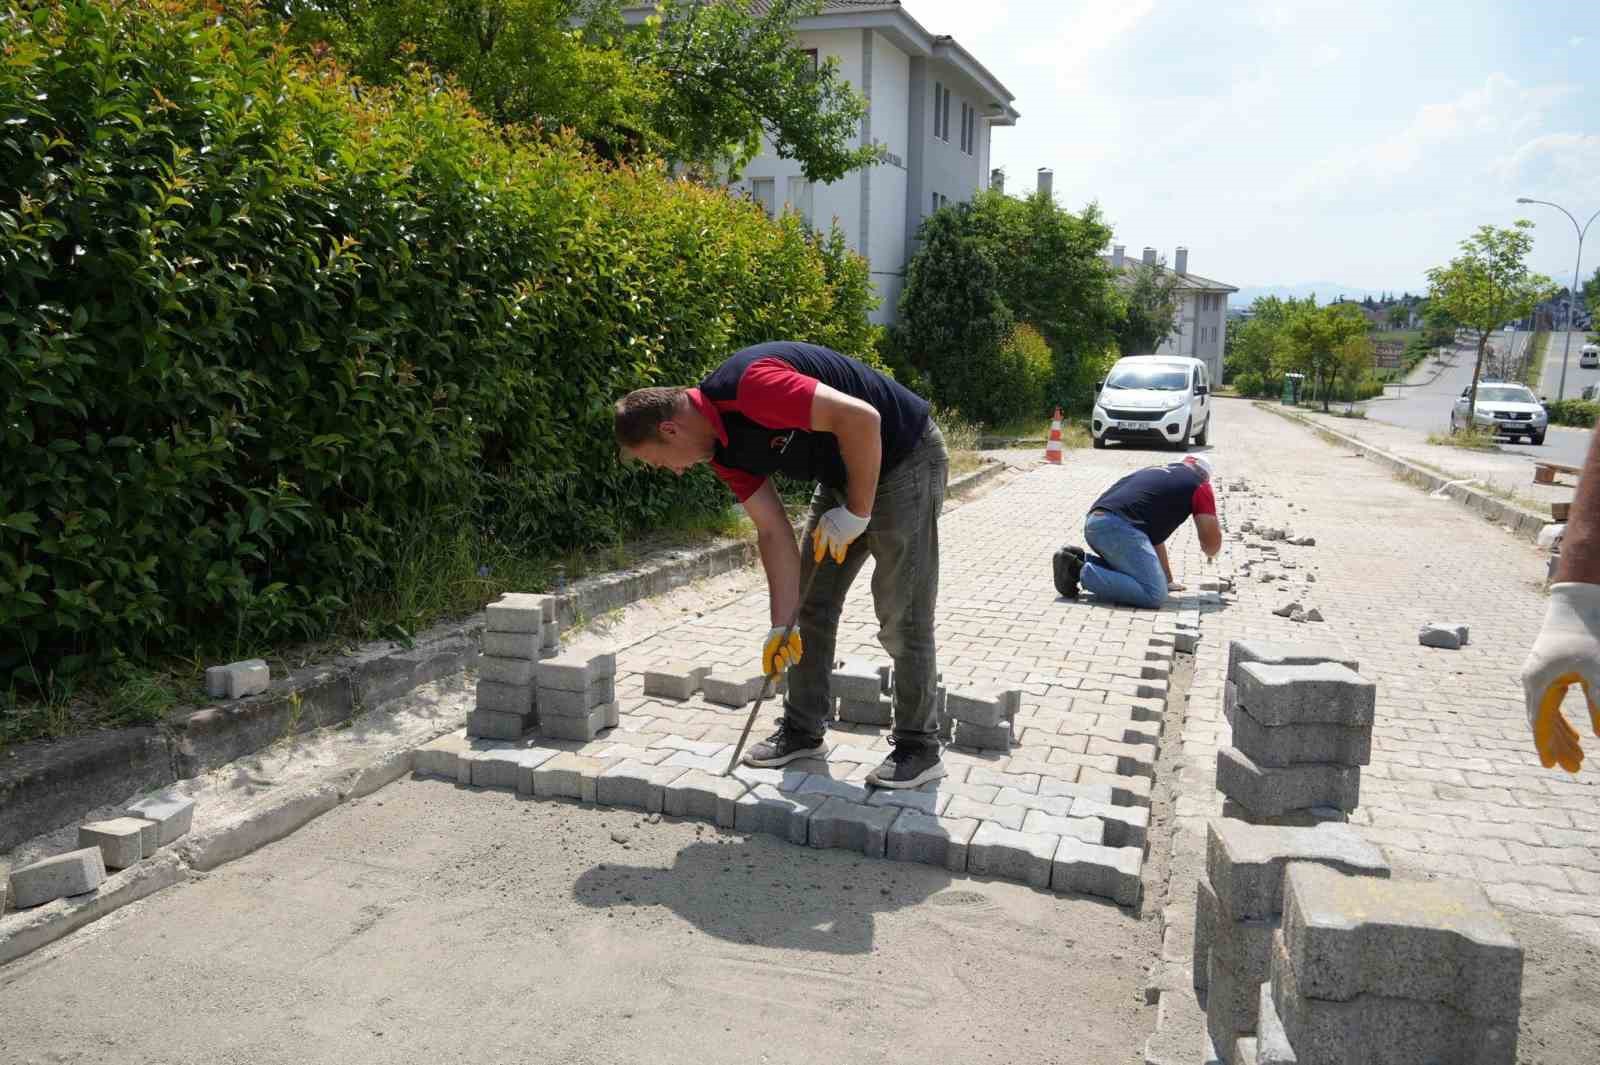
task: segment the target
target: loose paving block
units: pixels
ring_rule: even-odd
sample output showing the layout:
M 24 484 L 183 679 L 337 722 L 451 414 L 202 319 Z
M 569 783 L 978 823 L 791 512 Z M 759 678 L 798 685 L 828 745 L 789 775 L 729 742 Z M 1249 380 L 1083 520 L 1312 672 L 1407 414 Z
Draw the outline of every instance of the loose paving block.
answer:
M 471 749 L 470 741 L 464 731 L 457 731 L 439 737 L 416 749 L 413 754 L 413 769 L 415 773 L 442 777 L 453 780 L 458 778 L 457 762 L 460 756 Z
M 620 710 L 618 702 L 614 699 L 599 707 L 603 717 L 603 729 L 617 728 L 620 722 Z
M 1103 823 L 1105 831 L 1104 843 L 1109 846 L 1144 848 L 1147 838 L 1151 811 L 1145 807 L 1121 806 L 1091 798 L 1080 797 L 1073 800 L 1071 816 L 1079 818 L 1095 818 Z
M 888 830 L 901 811 L 896 807 L 876 806 L 831 796 L 812 813 L 809 826 L 809 846 L 821 849 L 842 849 L 859 852 L 869 857 L 883 857 L 886 852 L 886 838 Z
M 837 705 L 837 717 L 841 722 L 887 727 L 893 725 L 894 718 L 893 703 L 889 698 L 876 697 L 871 701 L 861 701 L 840 698 Z
M 538 709 L 541 719 L 553 716 L 562 717 L 587 717 L 597 707 L 611 700 L 611 688 L 604 678 L 597 678 L 597 682 L 584 691 L 574 691 L 555 689 L 546 689 L 541 692 L 538 702 Z
M 1208 955 L 1205 986 L 1206 992 L 1206 1025 L 1208 1034 L 1224 1065 L 1240 1065 L 1234 1055 L 1238 1038 L 1255 1032 L 1259 1001 L 1260 982 L 1251 980 L 1242 973 L 1225 965 L 1214 950 Z
M 1206 866 L 1207 878 L 1227 919 L 1276 918 L 1283 910 L 1284 867 L 1290 862 L 1313 863 L 1359 877 L 1389 878 L 1390 866 L 1379 849 L 1361 838 L 1349 825 L 1327 824 L 1309 828 L 1257 826 L 1230 819 L 1213 819 L 1208 822 Z
M 1347 811 L 1355 809 L 1359 801 L 1360 767 L 1326 764 L 1304 764 L 1281 767 L 1260 767 L 1236 748 L 1226 747 L 1219 750 L 1217 759 L 1216 788 L 1255 815 L 1271 816 L 1319 806 L 1328 806 Z
M 205 676 L 207 695 L 216 698 L 235 698 L 239 696 L 230 695 L 230 678 L 233 673 L 244 670 L 267 669 L 267 663 L 262 659 L 250 659 L 224 665 L 208 667 Z M 270 683 L 270 670 L 267 678 Z M 265 690 L 264 686 L 259 690 Z
M 975 832 L 968 846 L 968 871 L 976 875 L 984 875 L 1017 881 L 1041 888 L 1050 887 L 1052 860 L 1061 841 L 1060 837 L 1046 833 L 1032 833 L 1004 827 L 994 821 L 984 821 Z
M 1370 764 L 1372 731 L 1370 726 L 1347 727 L 1329 724 L 1299 723 L 1274 726 L 1263 725 L 1245 708 L 1237 707 L 1231 716 L 1233 746 L 1259 765 L 1273 767 L 1310 763 L 1331 763 L 1345 766 Z
M 486 607 L 486 629 L 493 632 L 522 633 L 542 633 L 546 620 L 554 621 L 554 601 L 551 597 L 527 593 L 506 593 Z
M 1441 623 L 1428 622 L 1419 629 L 1419 642 L 1421 646 L 1440 649 L 1458 649 L 1466 642 L 1461 633 L 1467 627 Z
M 1083 842 L 1099 844 L 1103 843 L 1105 830 L 1104 825 L 1097 817 L 1065 817 L 1048 814 L 1038 810 L 1028 810 L 1021 829 L 1024 833 L 1051 834 L 1066 838 L 1074 838 Z
M 1192 964 L 1196 988 L 1207 987 L 1207 969 L 1212 953 L 1216 954 L 1221 964 L 1240 976 L 1252 988 L 1267 979 L 1271 953 L 1271 937 L 1280 924 L 1277 916 L 1232 919 L 1224 911 L 1210 882 L 1202 877 L 1197 883 L 1196 918 L 1193 942 Z M 1253 1031 L 1253 1024 L 1247 1024 L 1238 1031 Z
M 736 802 L 749 788 L 747 784 L 733 777 L 699 769 L 691 768 L 663 786 L 663 812 L 670 815 L 695 818 L 713 823 L 722 828 L 734 828 L 736 823 Z
M 534 682 L 535 661 L 529 659 L 514 657 L 484 656 L 479 657 L 477 664 L 480 680 L 531 688 Z
M 713 673 L 703 677 L 702 690 L 704 698 L 709 702 L 731 707 L 742 707 L 753 701 L 761 694 L 766 678 L 760 674 L 748 675 L 717 674 Z
M 1325 663 L 1336 663 L 1344 666 L 1353 672 L 1359 672 L 1358 660 L 1350 656 L 1333 642 L 1291 642 L 1235 639 L 1230 641 L 1226 680 L 1235 682 L 1239 665 L 1249 662 L 1276 665 L 1313 665 Z
M 830 679 L 830 692 L 833 697 L 857 703 L 876 704 L 884 692 L 883 679 L 877 667 L 865 662 L 848 661 L 832 672 Z
M 540 657 L 542 634 L 538 632 L 517 633 L 485 631 L 482 640 L 482 655 L 494 657 L 535 660 Z
M 105 880 L 106 870 L 101 851 L 98 846 L 89 846 L 49 858 L 12 871 L 9 878 L 12 903 L 17 909 L 29 908 L 61 898 L 93 891 Z
M 532 714 L 507 713 L 479 708 L 469 714 L 466 732 L 469 737 L 500 740 L 517 740 L 534 726 L 534 718 Z
M 995 727 L 985 727 L 956 719 L 953 731 L 953 741 L 956 745 L 986 750 L 1011 750 L 1013 743 L 1010 725 L 1002 725 Z
M 947 792 L 938 790 L 924 790 L 927 786 L 915 789 L 872 789 L 868 802 L 871 806 L 900 807 L 932 816 L 942 814 L 953 797 Z
M 541 692 L 549 690 L 583 693 L 595 685 L 597 678 L 615 675 L 615 656 L 608 653 L 585 658 L 575 655 L 560 655 L 540 661 L 536 667 L 537 684 Z
M 1337 663 L 1322 663 L 1310 665 L 1276 665 L 1248 661 L 1240 665 L 1235 675 L 1236 707 L 1245 709 L 1261 724 L 1267 726 L 1314 723 L 1371 727 L 1375 717 L 1375 684 Z
M 1258 1009 L 1257 1034 L 1254 1043 L 1254 1065 L 1299 1065 L 1298 1058 L 1289 1041 L 1272 999 L 1271 984 L 1263 981 L 1258 990 Z
M 554 715 L 542 716 L 539 722 L 539 734 L 552 739 L 578 741 L 593 740 L 600 731 L 608 727 L 609 709 L 613 704 L 592 709 L 585 717 L 567 717 Z
M 886 835 L 886 854 L 888 859 L 940 866 L 957 873 L 966 871 L 969 845 L 980 824 L 977 819 L 940 817 L 906 808 L 892 823 Z
M 143 841 L 146 828 L 154 823 L 133 817 L 121 817 L 102 821 L 83 823 L 78 829 L 78 844 L 79 848 L 96 847 L 100 849 L 105 866 L 109 869 L 124 869 L 135 865 L 143 856 Z
M 570 753 L 562 753 L 532 770 L 533 795 L 543 798 L 570 798 L 592 803 L 597 801 L 597 779 L 607 764 L 597 759 Z
M 507 748 L 479 753 L 470 763 L 470 782 L 473 786 L 516 790 L 523 794 L 532 794 L 532 771 L 560 754 L 556 749 L 536 748 Z
M 597 801 L 602 805 L 635 807 L 654 814 L 663 811 L 665 786 L 683 776 L 688 770 L 680 766 L 649 765 L 630 759 L 625 759 L 610 766 L 600 774 L 597 784 Z
M 643 673 L 644 695 L 683 700 L 691 698 L 700 688 L 704 677 L 711 672 L 710 666 L 697 666 L 681 662 L 665 665 Z
M 1270 984 L 1274 1009 L 1301 1065 L 1412 1065 L 1436 1062 L 1454 1065 L 1514 1065 L 1519 1022 L 1477 1018 L 1442 1003 L 1364 993 L 1346 1001 L 1319 1000 L 1305 994 L 1280 932 L 1275 934 Z M 1520 994 L 1509 1004 L 1520 1006 Z
M 529 715 L 535 709 L 535 690 L 530 686 L 506 684 L 481 679 L 477 684 L 475 708 L 510 714 Z
M 190 830 L 195 806 L 195 800 L 172 791 L 163 791 L 132 804 L 125 810 L 126 815 L 153 822 L 159 826 L 158 845 L 165 846 L 180 838 Z
M 1021 689 L 1005 689 L 998 686 L 984 685 L 950 690 L 946 697 L 946 714 L 957 723 L 992 728 L 1007 726 L 1021 709 Z
M 1283 935 L 1302 995 L 1321 1000 L 1348 1001 L 1364 994 L 1441 1003 L 1473 1018 L 1509 1022 L 1514 1030 L 1520 1007 L 1524 953 L 1501 916 L 1493 909 L 1479 885 L 1464 881 L 1403 881 L 1349 876 L 1321 866 L 1290 864 L 1285 873 Z
M 1142 855 L 1138 848 L 1105 846 L 1063 837 L 1051 863 L 1050 887 L 1057 892 L 1074 892 L 1112 899 L 1120 905 L 1131 906 L 1138 904 L 1141 892 L 1140 874 Z
M 238 699 L 268 691 L 270 685 L 270 669 L 263 660 L 254 659 L 230 664 L 224 668 L 225 696 L 230 699 Z
M 808 839 L 810 818 L 815 810 L 828 800 L 820 795 L 800 796 L 781 792 L 770 784 L 758 784 L 737 799 L 735 805 L 735 828 L 743 832 L 759 832 L 780 837 L 798 845 L 805 845 Z

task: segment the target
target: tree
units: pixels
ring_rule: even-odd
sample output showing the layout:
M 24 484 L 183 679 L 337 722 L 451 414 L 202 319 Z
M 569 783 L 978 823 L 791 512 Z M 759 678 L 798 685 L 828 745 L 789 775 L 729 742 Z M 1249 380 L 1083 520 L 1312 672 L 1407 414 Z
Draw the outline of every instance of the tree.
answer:
M 1556 290 L 1551 279 L 1529 272 L 1525 260 L 1531 248 L 1533 223 L 1522 219 L 1507 228 L 1484 225 L 1460 244 L 1462 252 L 1446 265 L 1428 270 L 1430 304 L 1476 336 L 1477 346 L 1466 423 L 1469 427 L 1474 425 L 1477 387 L 1489 338 L 1503 324 L 1527 316 L 1536 304 Z
M 1154 265 L 1140 262 L 1133 267 L 1121 288 L 1125 306 L 1124 315 L 1116 330 L 1117 343 L 1122 355 L 1151 354 L 1177 330 L 1178 290 L 1178 276 L 1165 268 L 1164 262 Z
M 1284 335 L 1297 367 L 1315 386 L 1325 412 L 1329 410 L 1329 390 L 1339 371 L 1339 355 L 1353 338 L 1365 338 L 1369 326 L 1365 318 L 1356 304 L 1336 304 L 1321 308 L 1301 306 L 1291 314 L 1284 328 Z
M 1267 296 L 1258 298 L 1252 305 L 1252 317 L 1227 331 L 1232 344 L 1232 354 L 1226 367 L 1228 380 L 1237 382 L 1242 378 L 1256 377 L 1269 389 L 1289 364 L 1291 356 L 1285 332 L 1288 320 L 1303 308 L 1315 308 L 1315 296 L 1299 300 Z
M 1345 389 L 1348 403 L 1347 412 L 1352 410 L 1361 384 L 1375 369 L 1375 349 L 1369 333 L 1364 332 L 1358 335 L 1346 337 L 1335 350 L 1335 366 L 1338 379 Z M 1324 397 L 1324 410 L 1328 408 Z

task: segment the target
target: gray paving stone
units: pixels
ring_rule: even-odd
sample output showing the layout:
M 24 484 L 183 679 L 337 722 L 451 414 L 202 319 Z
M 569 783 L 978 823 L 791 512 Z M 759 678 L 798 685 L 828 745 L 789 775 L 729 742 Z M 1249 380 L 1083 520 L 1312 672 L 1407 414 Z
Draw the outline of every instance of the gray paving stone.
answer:
M 1147 841 L 1150 817 L 1150 810 L 1145 807 L 1121 806 L 1087 798 L 1074 799 L 1071 816 L 1081 818 L 1090 817 L 1100 820 L 1105 826 L 1105 845 L 1115 847 L 1130 847 L 1142 849 Z
M 11 871 L 9 879 L 12 905 L 18 909 L 25 909 L 61 898 L 93 891 L 105 880 L 106 870 L 101 851 L 98 846 L 89 846 L 45 859 Z
M 596 708 L 612 700 L 611 686 L 602 678 L 596 678 L 596 682 L 583 692 L 557 689 L 545 689 L 540 691 L 538 701 L 538 711 L 541 719 L 554 716 L 567 717 L 587 717 Z
M 592 709 L 586 717 L 567 717 L 556 715 L 541 716 L 539 723 L 539 734 L 547 738 L 574 741 L 585 741 L 594 739 L 600 731 L 607 727 L 611 708 L 614 703 Z
M 987 727 L 976 725 L 957 719 L 952 732 L 953 743 L 957 745 L 984 750 L 1010 750 L 1013 745 L 1012 731 L 1009 725 L 1003 725 L 996 727 Z
M 924 786 L 916 789 L 873 789 L 868 799 L 869 805 L 884 807 L 900 807 L 932 816 L 942 814 L 952 797 L 949 793 Z
M 417 748 L 413 753 L 413 769 L 415 773 L 443 777 L 454 781 L 458 777 L 457 762 L 459 757 L 470 749 L 470 741 L 464 731 L 456 731 L 439 737 Z
M 536 660 L 540 657 L 542 638 L 542 632 L 531 632 L 523 633 L 484 631 L 482 639 L 482 655 L 505 658 Z
M 794 791 L 796 795 L 817 795 L 825 797 L 837 797 L 849 802 L 866 804 L 873 790 L 862 783 L 855 783 L 821 774 L 809 774 Z
M 1351 875 L 1388 878 L 1391 868 L 1383 853 L 1347 825 L 1327 824 L 1309 828 L 1257 826 L 1230 819 L 1212 819 L 1207 826 L 1206 857 L 1206 878 L 1216 894 L 1223 915 L 1230 920 L 1249 918 L 1277 918 L 1283 907 L 1284 867 L 1290 862 L 1309 862 L 1329 867 Z
M 1001 807 L 959 794 L 953 795 L 944 812 L 944 816 L 954 818 L 973 818 L 1015 831 L 1020 831 L 1028 810 L 1020 806 Z
M 1052 859 L 1050 885 L 1057 892 L 1073 892 L 1108 898 L 1124 906 L 1137 906 L 1141 893 L 1140 873 L 1143 857 L 1137 848 L 1104 846 L 1064 837 Z
M 139 817 L 133 818 L 140 823 L 141 831 L 141 853 L 143 857 L 153 856 L 160 845 L 160 832 L 161 826 L 155 822 Z M 4 907 L 0 904 L 0 913 L 4 913 Z M 4 877 L 0 875 L 0 883 L 4 882 Z
M 683 776 L 688 770 L 680 766 L 648 765 L 629 758 L 611 765 L 600 773 L 597 783 L 597 802 L 603 805 L 633 807 L 653 813 L 663 812 L 665 786 Z
M 876 705 L 884 693 L 883 679 L 877 667 L 864 662 L 849 661 L 834 669 L 830 678 L 830 693 L 835 698 L 857 704 Z
M 471 782 L 472 786 L 516 790 L 523 794 L 532 794 L 532 771 L 562 753 L 554 749 L 534 747 L 530 748 L 507 748 L 479 753 L 470 763 Z
M 1271 936 L 1280 924 L 1277 917 L 1231 920 L 1224 915 L 1214 890 L 1208 881 L 1201 877 L 1197 882 L 1195 933 L 1193 939 L 1192 963 L 1196 987 L 1206 988 L 1210 956 L 1214 953 L 1220 964 L 1240 977 L 1251 988 L 1267 979 L 1271 953 Z M 1237 1030 L 1243 1032 L 1254 1031 L 1254 999 L 1250 998 L 1241 1008 L 1251 1010 L 1250 1023 Z
M 702 679 L 702 693 L 707 702 L 732 707 L 742 707 L 752 702 L 761 694 L 766 678 L 758 674 L 724 674 L 710 673 Z
M 1243 663 L 1252 662 L 1274 665 L 1313 665 L 1323 663 L 1338 663 L 1355 672 L 1359 672 L 1359 662 L 1333 641 L 1302 641 L 1290 642 L 1249 639 L 1230 640 L 1225 680 L 1235 681 L 1238 667 Z
M 1051 834 L 1066 838 L 1074 838 L 1083 842 L 1099 844 L 1104 843 L 1105 825 L 1096 817 L 1065 817 L 1048 814 L 1038 810 L 1028 810 L 1021 829 L 1024 833 Z
M 814 811 L 810 819 L 808 840 L 810 847 L 822 849 L 841 849 L 859 852 L 869 857 L 885 857 L 887 831 L 901 812 L 900 808 L 889 806 L 875 806 L 836 797 L 830 797 Z
M 143 842 L 147 827 L 155 824 L 141 818 L 124 816 L 107 820 L 85 823 L 79 826 L 77 839 L 79 848 L 99 847 L 104 865 L 109 869 L 123 869 L 131 867 L 144 857 Z
M 719 777 L 727 767 L 728 755 L 700 755 L 687 751 L 678 750 L 657 764 L 664 766 L 678 767 L 687 770 L 697 770 Z
M 748 766 L 740 763 L 730 775 L 752 788 L 759 785 L 769 785 L 783 792 L 792 792 L 798 788 L 811 773 L 807 769 L 799 768 L 793 763 L 787 766 L 773 768 Z
M 1368 765 L 1371 760 L 1372 730 L 1370 726 L 1348 727 L 1328 724 L 1298 723 L 1273 726 L 1262 725 L 1246 708 L 1236 708 L 1230 718 L 1233 745 L 1259 765 L 1273 767 L 1310 763 L 1326 763 L 1344 765 Z
M 1350 727 L 1372 725 L 1375 717 L 1375 683 L 1337 663 L 1322 663 L 1310 665 L 1276 665 L 1258 662 L 1240 664 L 1234 676 L 1236 688 L 1236 707 L 1245 709 L 1263 726 L 1311 723 L 1332 724 Z
M 1000 789 L 993 799 L 994 806 L 1017 806 L 1031 812 L 1036 811 L 1059 817 L 1071 817 L 1074 798 L 1068 795 L 1044 796 L 1027 793 L 1010 787 Z
M 673 816 L 690 817 L 710 822 L 722 828 L 734 828 L 736 824 L 736 801 L 750 789 L 742 780 L 692 767 L 681 775 L 663 786 L 663 812 Z
M 585 657 L 569 653 L 542 660 L 536 664 L 537 685 L 541 692 L 551 691 L 586 692 L 596 684 L 597 679 L 615 674 L 615 656 L 608 654 Z
M 1447 624 L 1430 622 L 1423 625 L 1419 630 L 1418 641 L 1421 646 L 1431 648 L 1457 650 L 1465 643 L 1457 626 Z
M 969 844 L 980 823 L 977 819 L 940 817 L 906 808 L 891 825 L 886 835 L 886 854 L 889 859 L 939 866 L 958 873 L 966 871 Z
M 1123 775 L 1086 766 L 1079 769 L 1077 780 L 1078 784 L 1104 784 L 1112 789 L 1112 802 L 1116 805 L 1141 806 L 1150 807 L 1153 788 L 1153 779 L 1149 777 Z M 1048 782 L 1042 780 L 1040 791 L 1046 793 Z
M 1516 1024 L 1521 1002 L 1523 950 L 1477 884 L 1463 881 L 1408 881 L 1348 876 L 1319 865 L 1290 864 L 1285 872 L 1283 935 L 1303 995 L 1320 1000 L 1348 1001 L 1364 994 L 1446 1004 L 1469 1017 Z
M 1251 981 L 1244 974 L 1224 964 L 1214 948 L 1208 955 L 1206 982 L 1206 1025 L 1208 1034 L 1224 1065 L 1239 1065 L 1235 1055 L 1238 1037 L 1255 1033 L 1259 999 L 1260 983 Z
M 507 713 L 479 708 L 470 712 L 466 731 L 469 737 L 512 741 L 518 739 L 533 727 L 533 714 Z
M 155 823 L 159 826 L 158 845 L 164 846 L 173 842 L 187 833 L 191 829 L 195 803 L 194 799 L 169 790 L 160 792 L 131 804 L 124 813 L 129 816 L 141 818 Z
M 606 766 L 601 760 L 565 752 L 533 769 L 532 774 L 533 793 L 540 798 L 569 798 L 591 803 L 597 802 L 597 779 Z
M 841 744 L 828 751 L 826 758 L 830 764 L 845 763 L 852 763 L 875 766 L 881 763 L 887 756 L 887 751 L 877 751 L 847 744 Z
M 270 686 L 270 667 L 261 659 L 253 659 L 228 665 L 225 669 L 224 679 L 227 699 L 238 699 L 266 692 Z
M 477 665 L 479 675 L 482 680 L 528 688 L 533 687 L 535 662 L 529 659 L 516 657 L 504 657 L 483 655 L 478 658 Z
M 945 715 L 957 722 L 957 732 L 962 724 L 991 729 L 1008 726 L 1021 708 L 1021 689 L 1008 689 L 992 684 L 950 689 L 946 697 Z
M 527 715 L 533 712 L 535 705 L 535 692 L 531 686 L 505 684 L 481 679 L 477 683 L 475 709 L 514 714 Z
M 1005 827 L 993 821 L 985 821 L 978 827 L 968 844 L 967 869 L 972 874 L 1012 880 L 1040 888 L 1048 888 L 1051 883 L 1052 861 L 1061 842 L 1060 837 L 1046 833 L 1031 833 Z
M 684 700 L 691 698 L 700 688 L 703 678 L 712 671 L 709 666 L 692 665 L 686 662 L 677 662 L 646 671 L 643 675 L 643 690 L 645 695 Z
M 545 620 L 554 620 L 554 605 L 551 597 L 527 593 L 506 593 L 486 607 L 486 629 L 493 632 L 518 633 L 542 633 Z
M 768 784 L 757 784 L 737 799 L 735 805 L 735 828 L 743 832 L 757 832 L 778 836 L 798 845 L 805 845 L 808 839 L 810 818 L 815 810 L 828 800 L 825 796 L 787 794 Z
M 208 667 L 205 674 L 207 695 L 214 698 L 229 698 L 238 697 L 230 695 L 230 676 L 237 671 L 253 670 L 257 668 L 267 669 L 267 663 L 262 659 L 250 659 L 224 665 Z M 270 669 L 267 677 L 270 684 Z M 235 680 L 235 685 L 241 684 Z M 247 679 L 244 684 L 249 684 Z
M 1347 811 L 1355 809 L 1359 803 L 1360 767 L 1323 764 L 1304 764 L 1281 767 L 1259 766 L 1234 747 L 1223 747 L 1217 754 L 1216 788 L 1253 814 L 1264 816 L 1278 815 L 1319 806 L 1328 806 Z
M 843 722 L 884 727 L 893 726 L 893 703 L 891 699 L 879 696 L 870 701 L 862 701 L 840 698 L 837 705 L 837 719 Z M 876 674 L 872 679 L 876 681 Z
M 1273 1002 L 1270 982 L 1263 982 L 1258 990 L 1258 1006 L 1257 1035 L 1253 1041 L 1254 1065 L 1299 1065 L 1298 1057 L 1290 1044 Z

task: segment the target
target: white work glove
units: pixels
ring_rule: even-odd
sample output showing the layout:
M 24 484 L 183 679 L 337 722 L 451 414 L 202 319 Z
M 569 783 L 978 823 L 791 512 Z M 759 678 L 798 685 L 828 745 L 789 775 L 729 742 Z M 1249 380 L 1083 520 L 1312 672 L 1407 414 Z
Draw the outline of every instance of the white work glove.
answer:
M 1600 693 L 1600 585 L 1565 581 L 1552 586 L 1545 620 L 1521 672 L 1528 718 L 1541 763 L 1547 768 L 1557 764 L 1570 773 L 1577 773 L 1583 760 L 1578 734 L 1561 713 L 1561 704 L 1569 688 L 1575 683 L 1582 687 L 1596 734 L 1600 736 L 1600 709 L 1595 696 Z
M 803 645 L 798 627 L 773 626 L 763 642 L 762 663 L 763 673 L 768 676 L 777 674 L 798 663 L 802 659 Z
M 836 563 L 843 564 L 849 545 L 865 531 L 870 521 L 870 517 L 859 517 L 846 507 L 840 506 L 827 511 L 819 521 L 813 533 L 814 551 L 814 562 L 820 564 L 825 553 L 831 554 Z

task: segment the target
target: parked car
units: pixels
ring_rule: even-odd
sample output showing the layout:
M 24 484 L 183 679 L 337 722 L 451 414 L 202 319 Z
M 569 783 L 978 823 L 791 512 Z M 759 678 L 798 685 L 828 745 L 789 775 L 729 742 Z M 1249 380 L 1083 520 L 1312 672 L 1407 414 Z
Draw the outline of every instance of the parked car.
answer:
M 1580 368 L 1600 368 L 1600 346 L 1593 343 L 1585 343 L 1580 352 Z
M 1105 380 L 1096 385 L 1097 395 L 1090 425 L 1094 448 L 1104 448 L 1109 440 L 1143 440 L 1187 451 L 1191 439 L 1203 447 L 1208 441 L 1211 413 L 1209 372 L 1206 363 L 1193 357 L 1167 356 L 1133 356 L 1117 360 Z
M 1480 382 L 1477 391 L 1477 402 L 1472 421 L 1479 428 L 1499 435 L 1513 438 L 1527 436 L 1535 446 L 1544 444 L 1548 425 L 1548 414 L 1540 398 L 1524 385 L 1500 382 Z M 1450 415 L 1450 432 L 1454 433 L 1466 427 L 1471 387 L 1462 391 Z

